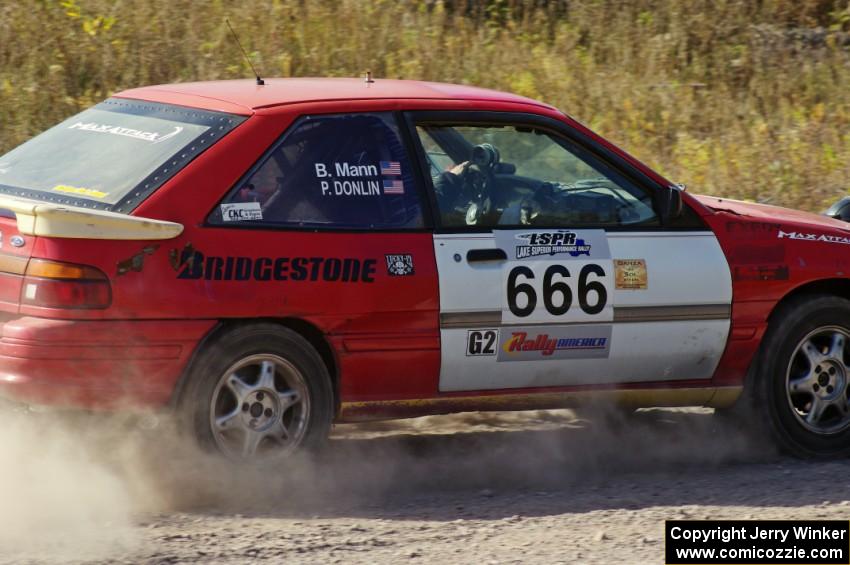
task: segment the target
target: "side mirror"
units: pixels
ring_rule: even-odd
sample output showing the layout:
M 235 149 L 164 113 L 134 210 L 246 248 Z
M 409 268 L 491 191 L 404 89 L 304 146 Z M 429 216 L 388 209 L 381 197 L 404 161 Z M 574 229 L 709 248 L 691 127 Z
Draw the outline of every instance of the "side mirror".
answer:
M 850 222 L 850 196 L 846 196 L 834 203 L 824 214 L 824 215 L 847 222 Z
M 683 208 L 683 203 L 680 188 L 667 187 L 662 194 L 660 200 L 660 212 L 662 224 L 666 224 L 676 219 L 681 216 Z

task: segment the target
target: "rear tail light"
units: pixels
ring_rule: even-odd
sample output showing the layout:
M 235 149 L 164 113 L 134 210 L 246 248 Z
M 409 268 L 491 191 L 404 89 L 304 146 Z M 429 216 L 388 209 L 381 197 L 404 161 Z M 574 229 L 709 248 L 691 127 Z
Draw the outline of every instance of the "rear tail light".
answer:
M 107 308 L 111 302 L 111 287 L 107 276 L 101 271 L 93 267 L 40 259 L 30 259 L 25 271 L 21 295 L 21 304 L 50 308 L 87 309 L 98 309 Z

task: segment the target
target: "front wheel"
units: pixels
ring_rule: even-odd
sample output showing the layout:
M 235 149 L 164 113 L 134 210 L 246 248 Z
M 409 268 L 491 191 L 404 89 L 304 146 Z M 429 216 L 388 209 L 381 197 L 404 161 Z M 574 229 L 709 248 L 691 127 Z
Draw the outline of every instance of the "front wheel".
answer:
M 756 371 L 753 392 L 754 409 L 769 426 L 780 447 L 786 451 L 801 457 L 838 457 L 850 455 L 850 358 L 847 345 L 850 340 L 850 301 L 834 296 L 811 296 L 798 299 L 784 307 L 774 318 L 762 345 L 759 365 Z
M 327 368 L 314 348 L 302 337 L 289 329 L 269 324 L 258 324 L 234 329 L 205 348 L 191 371 L 181 406 L 191 432 L 201 446 L 211 448 L 234 460 L 255 460 L 291 453 L 299 449 L 317 446 L 326 438 L 333 416 L 333 394 Z

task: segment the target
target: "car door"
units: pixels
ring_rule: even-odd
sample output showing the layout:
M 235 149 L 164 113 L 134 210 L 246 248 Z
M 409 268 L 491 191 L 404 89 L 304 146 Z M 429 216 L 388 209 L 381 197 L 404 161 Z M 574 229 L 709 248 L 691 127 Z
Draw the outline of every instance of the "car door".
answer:
M 730 325 L 731 279 L 728 264 L 713 233 L 687 208 L 674 224 L 663 225 L 654 205 L 659 187 L 553 119 L 534 116 L 468 112 L 445 114 L 430 112 L 410 115 L 423 167 L 431 171 L 437 226 L 434 242 L 440 289 L 441 361 L 440 391 L 468 391 L 702 379 L 710 379 L 725 347 Z

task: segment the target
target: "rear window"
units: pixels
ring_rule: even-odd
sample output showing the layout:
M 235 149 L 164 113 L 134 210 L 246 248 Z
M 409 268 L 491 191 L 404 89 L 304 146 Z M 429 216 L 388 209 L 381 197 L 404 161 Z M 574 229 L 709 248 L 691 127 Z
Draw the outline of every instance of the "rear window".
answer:
M 0 193 L 53 202 L 128 213 L 188 163 L 243 121 L 245 117 L 162 104 L 118 99 L 109 99 L 66 120 L 0 157 Z
M 233 226 L 242 225 L 274 227 L 401 230 L 422 228 L 424 224 L 419 193 L 414 182 L 413 170 L 403 145 L 396 121 L 390 112 L 324 115 L 301 117 L 233 189 L 209 219 L 212 224 Z

